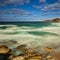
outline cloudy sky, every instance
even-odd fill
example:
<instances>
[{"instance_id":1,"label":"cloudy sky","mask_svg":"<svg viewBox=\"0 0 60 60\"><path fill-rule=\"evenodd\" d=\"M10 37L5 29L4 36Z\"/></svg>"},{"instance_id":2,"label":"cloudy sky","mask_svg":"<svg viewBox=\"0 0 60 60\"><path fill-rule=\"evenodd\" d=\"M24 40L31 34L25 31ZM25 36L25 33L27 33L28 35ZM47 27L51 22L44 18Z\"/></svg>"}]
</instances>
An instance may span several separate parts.
<instances>
[{"instance_id":1,"label":"cloudy sky","mask_svg":"<svg viewBox=\"0 0 60 60\"><path fill-rule=\"evenodd\" d=\"M49 20L47 19L59 18L60 16L60 0L0 0L0 22L3 21L3 22L6 21L33 21L46 20L46 19Z\"/></svg>"}]
</instances>

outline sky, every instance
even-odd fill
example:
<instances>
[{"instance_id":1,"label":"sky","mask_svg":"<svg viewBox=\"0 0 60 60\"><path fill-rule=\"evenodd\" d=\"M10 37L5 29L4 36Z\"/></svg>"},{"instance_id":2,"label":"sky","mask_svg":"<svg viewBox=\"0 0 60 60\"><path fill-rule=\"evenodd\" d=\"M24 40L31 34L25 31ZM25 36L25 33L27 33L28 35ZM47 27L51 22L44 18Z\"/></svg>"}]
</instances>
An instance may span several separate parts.
<instances>
[{"instance_id":1,"label":"sky","mask_svg":"<svg viewBox=\"0 0 60 60\"><path fill-rule=\"evenodd\" d=\"M0 22L5 22L5 21L9 22L16 21L34 21L47 20L56 18L60 18L60 0L0 0Z\"/></svg>"}]
</instances>

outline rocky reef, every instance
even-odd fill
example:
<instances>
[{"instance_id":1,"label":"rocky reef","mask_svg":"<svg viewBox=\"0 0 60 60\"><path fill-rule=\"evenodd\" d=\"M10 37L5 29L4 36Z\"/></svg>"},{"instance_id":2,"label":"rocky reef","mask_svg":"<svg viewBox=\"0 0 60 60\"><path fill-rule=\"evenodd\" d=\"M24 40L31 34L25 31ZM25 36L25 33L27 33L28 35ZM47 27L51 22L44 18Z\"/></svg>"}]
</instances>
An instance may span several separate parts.
<instances>
[{"instance_id":1,"label":"rocky reef","mask_svg":"<svg viewBox=\"0 0 60 60\"><path fill-rule=\"evenodd\" d=\"M55 59L52 54L53 53L53 49L50 47L46 47L44 48L45 52L44 53L40 53L38 50L39 48L39 47L35 49L38 51L35 51L35 50L30 48L30 47L25 46L27 45L20 45L12 50L8 47L5 45L0 45L0 60L55 60Z\"/></svg>"}]
</instances>

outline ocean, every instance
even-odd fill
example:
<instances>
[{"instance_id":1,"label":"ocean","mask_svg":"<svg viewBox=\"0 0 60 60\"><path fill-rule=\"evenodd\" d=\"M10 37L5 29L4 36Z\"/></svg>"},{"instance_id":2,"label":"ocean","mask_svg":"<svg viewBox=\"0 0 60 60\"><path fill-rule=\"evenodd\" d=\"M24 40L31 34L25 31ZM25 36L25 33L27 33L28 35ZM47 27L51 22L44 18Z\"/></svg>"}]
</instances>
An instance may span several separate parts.
<instances>
[{"instance_id":1,"label":"ocean","mask_svg":"<svg viewBox=\"0 0 60 60\"><path fill-rule=\"evenodd\" d=\"M42 22L6 22L4 23L0 23L0 44L4 44L11 48L11 49L23 44L27 44L28 47L32 47L33 48L38 46L42 47L49 46L53 48L53 49L57 51L58 50L59 52L60 48L60 23L56 23Z\"/></svg>"}]
</instances>

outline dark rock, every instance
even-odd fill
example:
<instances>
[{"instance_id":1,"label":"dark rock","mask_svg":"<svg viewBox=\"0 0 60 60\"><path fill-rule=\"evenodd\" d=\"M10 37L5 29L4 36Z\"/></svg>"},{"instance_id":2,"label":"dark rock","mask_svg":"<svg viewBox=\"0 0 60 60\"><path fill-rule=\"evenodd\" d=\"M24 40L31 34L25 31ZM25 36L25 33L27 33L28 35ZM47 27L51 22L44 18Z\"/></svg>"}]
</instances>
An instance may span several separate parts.
<instances>
[{"instance_id":1,"label":"dark rock","mask_svg":"<svg viewBox=\"0 0 60 60\"><path fill-rule=\"evenodd\" d=\"M10 60L8 59L10 55L11 54L0 54L0 60Z\"/></svg>"}]
</instances>

